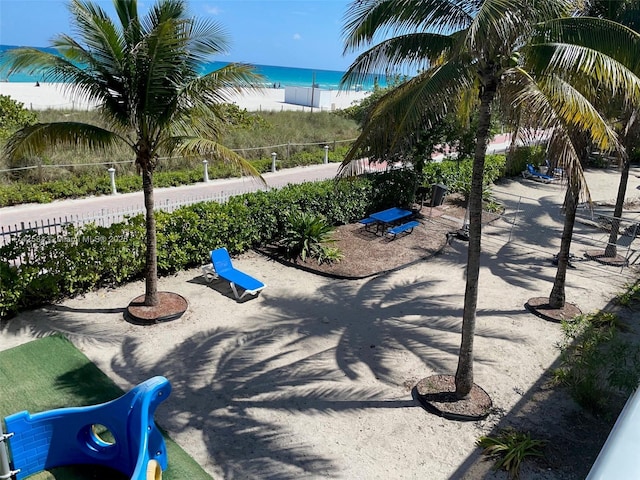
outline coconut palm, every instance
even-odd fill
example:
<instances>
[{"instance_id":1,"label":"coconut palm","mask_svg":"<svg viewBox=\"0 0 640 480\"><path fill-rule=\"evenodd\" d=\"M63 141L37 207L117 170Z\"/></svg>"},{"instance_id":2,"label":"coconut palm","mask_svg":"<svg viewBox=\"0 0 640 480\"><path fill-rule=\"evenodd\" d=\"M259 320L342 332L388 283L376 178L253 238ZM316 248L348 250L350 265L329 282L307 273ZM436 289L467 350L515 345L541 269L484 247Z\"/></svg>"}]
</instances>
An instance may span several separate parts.
<instances>
[{"instance_id":1,"label":"coconut palm","mask_svg":"<svg viewBox=\"0 0 640 480\"><path fill-rule=\"evenodd\" d=\"M592 47L597 38L606 51L624 56L636 39L628 30L611 22L568 18L568 4L560 0L529 1L525 0L490 0L454 2L447 0L359 0L352 3L346 15L345 32L345 51L352 51L375 44L357 57L343 78L343 86L357 84L373 72L395 73L400 67L420 72L384 96L370 113L362 132L345 159L342 173L348 173L351 160L364 154L381 156L394 150L395 146L418 128L427 128L465 99L476 98L479 113L471 187L468 201L469 223L469 239L461 346L455 380L457 398L466 398L473 386L473 350L480 262L483 170L492 112L497 96L503 97L501 103L517 107L526 105L529 116L539 126L554 131L551 143L561 166L571 173L571 182L585 192L585 183L579 161L565 127L569 125L589 132L596 144L606 148L615 140L615 135L593 108L584 94L572 85L590 77L615 93L627 89L637 95L639 82L621 63Z\"/></svg>"},{"instance_id":2,"label":"coconut palm","mask_svg":"<svg viewBox=\"0 0 640 480\"><path fill-rule=\"evenodd\" d=\"M617 240L624 204L629 174L631 151L640 145L640 123L638 106L618 103L612 103L608 100L603 106L610 114L611 118L617 119L616 126L624 149L620 154L620 164L621 176L614 209L613 220L607 246L604 251L604 258L615 258L617 254ZM640 3L635 0L612 1L606 0L596 0L579 5L582 7L580 11L581 15L610 19L618 22L640 33Z\"/></svg>"},{"instance_id":3,"label":"coconut palm","mask_svg":"<svg viewBox=\"0 0 640 480\"><path fill-rule=\"evenodd\" d=\"M9 72L24 71L37 74L47 81L62 82L70 92L81 95L96 103L108 127L71 122L42 123L23 128L8 140L5 152L12 157L38 155L44 148L60 145L105 149L119 143L130 147L142 176L146 219L146 280L144 305L158 305L156 228L154 216L153 172L162 156L177 155L205 155L240 165L246 173L258 175L252 167L236 154L217 143L220 122L219 105L231 93L243 87L251 87L259 78L248 65L231 64L201 77L199 70L203 62L226 50L227 42L220 26L216 23L189 17L184 0L159 0L144 17L139 14L137 0L113 0L117 19L111 19L100 6L89 1L72 0L69 6L74 36L60 35L51 43L58 55L31 48L17 48L6 53L5 65Z\"/></svg>"}]
</instances>

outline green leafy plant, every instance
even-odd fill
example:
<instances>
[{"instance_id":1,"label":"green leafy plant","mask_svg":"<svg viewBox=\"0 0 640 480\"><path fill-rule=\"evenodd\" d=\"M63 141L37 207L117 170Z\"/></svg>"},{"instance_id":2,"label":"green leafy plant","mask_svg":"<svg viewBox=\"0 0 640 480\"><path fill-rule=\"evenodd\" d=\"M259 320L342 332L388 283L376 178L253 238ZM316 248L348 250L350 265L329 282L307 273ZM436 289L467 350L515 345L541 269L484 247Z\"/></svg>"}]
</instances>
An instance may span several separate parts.
<instances>
[{"instance_id":1,"label":"green leafy plant","mask_svg":"<svg viewBox=\"0 0 640 480\"><path fill-rule=\"evenodd\" d=\"M564 338L559 347L561 351L559 368L554 371L553 376L556 383L564 385L568 388L572 396L582 407L595 414L605 414L611 411L612 407L623 402L626 398L637 386L640 381L640 346L621 338L619 332L627 329L626 325L622 324L617 315L609 312L597 312L589 315L580 315L571 320L562 322Z\"/></svg>"},{"instance_id":2,"label":"green leafy plant","mask_svg":"<svg viewBox=\"0 0 640 480\"><path fill-rule=\"evenodd\" d=\"M620 305L627 307L631 307L635 304L640 304L640 279L633 284L627 286L624 292L621 293L616 296L615 301Z\"/></svg>"},{"instance_id":3,"label":"green leafy plant","mask_svg":"<svg viewBox=\"0 0 640 480\"><path fill-rule=\"evenodd\" d=\"M287 220L288 226L280 242L287 256L292 259L301 258L303 262L308 258L314 258L320 263L339 260L339 252L327 245L335 241L330 237L334 230L333 226L329 224L324 216L294 210L286 216Z\"/></svg>"},{"instance_id":4,"label":"green leafy plant","mask_svg":"<svg viewBox=\"0 0 640 480\"><path fill-rule=\"evenodd\" d=\"M532 439L529 433L520 432L512 428L504 428L496 437L488 436L481 436L476 443L479 447L483 448L483 454L496 459L494 470L505 469L511 478L518 478L522 462L527 457L543 457L543 449L546 443L542 440Z\"/></svg>"},{"instance_id":5,"label":"green leafy plant","mask_svg":"<svg viewBox=\"0 0 640 480\"><path fill-rule=\"evenodd\" d=\"M171 213L156 211L158 238L158 262L160 274L165 275L208 262L208 251L225 245L232 254L239 254L254 246L272 244L292 228L283 212L304 210L310 218L324 218L319 231L311 232L313 238L321 238L324 245L311 247L319 262L339 261L342 256L338 249L331 247L329 233L335 225L353 222L365 216L366 212L376 210L372 206L372 183L367 179L362 178L336 184L333 180L289 185L279 189L254 192L232 197L226 203L204 202L181 208ZM19 311L61 298L76 295L96 287L117 285L142 277L144 270L144 241L145 223L143 215L137 215L107 227L90 224L79 227L68 226L58 234L40 234L33 230L13 235L0 249L0 318L8 317Z\"/></svg>"},{"instance_id":6,"label":"green leafy plant","mask_svg":"<svg viewBox=\"0 0 640 480\"><path fill-rule=\"evenodd\" d=\"M0 140L5 139L17 130L25 126L34 124L37 120L37 115L33 112L25 108L23 104L14 100L10 97L5 95L0 95Z\"/></svg>"}]
</instances>

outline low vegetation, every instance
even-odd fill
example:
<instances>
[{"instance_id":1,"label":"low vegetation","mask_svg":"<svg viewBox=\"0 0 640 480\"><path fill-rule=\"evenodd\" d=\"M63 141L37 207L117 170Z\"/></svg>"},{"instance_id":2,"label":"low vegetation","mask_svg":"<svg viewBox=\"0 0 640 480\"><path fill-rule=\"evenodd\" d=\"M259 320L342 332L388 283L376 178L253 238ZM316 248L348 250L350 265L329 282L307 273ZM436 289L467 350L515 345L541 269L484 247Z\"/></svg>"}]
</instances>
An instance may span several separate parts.
<instances>
[{"instance_id":1,"label":"low vegetation","mask_svg":"<svg viewBox=\"0 0 640 480\"><path fill-rule=\"evenodd\" d=\"M507 471L510 478L514 479L519 477L520 469L523 461L528 457L543 457L543 451L542 450L545 445L544 441L531 438L530 434L518 431L512 428L505 428L499 432L497 436L481 436L476 445L483 449L483 454L495 459L494 470L503 469Z\"/></svg>"},{"instance_id":2,"label":"low vegetation","mask_svg":"<svg viewBox=\"0 0 640 480\"><path fill-rule=\"evenodd\" d=\"M286 257L295 260L300 259L304 262L308 258L317 260L319 264L339 261L341 257L340 251L330 246L334 242L332 235L335 229L334 225L329 224L324 216L295 210L288 214L286 218L287 226L278 243L284 250Z\"/></svg>"},{"instance_id":3,"label":"low vegetation","mask_svg":"<svg viewBox=\"0 0 640 480\"><path fill-rule=\"evenodd\" d=\"M331 112L316 112L312 114L298 111L274 112L249 112L234 105L222 105L226 122L222 129L220 143L239 152L245 158L253 162L261 172L271 167L271 153L276 152L279 168L320 163L324 160L325 145L330 146L329 161L341 161L350 141L358 135L357 122ZM106 152L59 148L39 157L23 158L11 161L5 158L0 158L0 185L4 187L15 184L46 184L52 182L64 182L74 177L99 177L108 186L107 168L116 167L118 182L135 183L127 178L138 176L128 149L117 147ZM96 111L69 111L51 110L35 112L24 109L22 105L6 97L0 97L0 149L8 136L23 126L37 122L73 121L106 126ZM203 180L202 157L183 159L161 159L157 172L170 172L182 177L180 182L190 183ZM210 178L224 177L238 175L238 171L210 162Z\"/></svg>"},{"instance_id":4,"label":"low vegetation","mask_svg":"<svg viewBox=\"0 0 640 480\"><path fill-rule=\"evenodd\" d=\"M577 403L595 415L609 415L617 411L628 397L637 387L640 382L640 345L623 335L627 328L615 313L599 311L591 314L578 316L573 319L561 322L564 338L559 347L561 351L561 366L554 371L554 380L559 384L566 386Z\"/></svg>"},{"instance_id":5,"label":"low vegetation","mask_svg":"<svg viewBox=\"0 0 640 480\"><path fill-rule=\"evenodd\" d=\"M234 255L256 246L276 244L284 239L293 251L325 261L338 258L338 253L327 248L326 242L329 226L350 223L381 207L385 200L375 194L383 179L364 179L337 183L330 181L292 185L276 190L255 192L230 198L226 203L206 202L184 207L172 213L156 212L158 239L158 272L163 276L206 263L209 250L224 246ZM41 234L31 231L13 237L11 241L0 248L0 317L6 317L22 309L36 306L103 286L119 285L141 277L144 272L144 216L138 215L105 228L90 223L81 228L69 226L59 235ZM304 212L308 219L324 218L322 222L290 222L285 212Z\"/></svg>"}]
</instances>

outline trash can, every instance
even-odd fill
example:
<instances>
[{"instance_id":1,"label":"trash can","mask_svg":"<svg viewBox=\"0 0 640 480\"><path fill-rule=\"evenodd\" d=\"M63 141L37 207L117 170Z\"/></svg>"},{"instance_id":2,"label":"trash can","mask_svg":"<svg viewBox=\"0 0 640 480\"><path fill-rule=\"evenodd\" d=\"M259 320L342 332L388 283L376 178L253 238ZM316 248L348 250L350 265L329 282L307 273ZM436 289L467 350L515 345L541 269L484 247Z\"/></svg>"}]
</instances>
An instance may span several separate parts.
<instances>
[{"instance_id":1,"label":"trash can","mask_svg":"<svg viewBox=\"0 0 640 480\"><path fill-rule=\"evenodd\" d=\"M448 189L445 185L441 184L434 184L432 188L431 205L433 207L442 205L443 201L444 201L444 197Z\"/></svg>"}]
</instances>

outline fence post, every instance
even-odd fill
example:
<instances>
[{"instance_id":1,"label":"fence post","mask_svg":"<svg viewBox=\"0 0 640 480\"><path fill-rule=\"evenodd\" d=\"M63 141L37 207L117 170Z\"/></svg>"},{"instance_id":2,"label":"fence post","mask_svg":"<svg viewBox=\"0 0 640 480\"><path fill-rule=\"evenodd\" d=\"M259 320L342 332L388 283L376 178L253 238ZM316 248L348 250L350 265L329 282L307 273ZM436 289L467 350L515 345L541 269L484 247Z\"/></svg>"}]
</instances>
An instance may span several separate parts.
<instances>
[{"instance_id":1,"label":"fence post","mask_svg":"<svg viewBox=\"0 0 640 480\"><path fill-rule=\"evenodd\" d=\"M330 146L326 145L324 147L324 164L328 164L328 155L329 147Z\"/></svg>"},{"instance_id":2,"label":"fence post","mask_svg":"<svg viewBox=\"0 0 640 480\"><path fill-rule=\"evenodd\" d=\"M114 167L110 167L108 170L110 176L110 180L112 192L113 195L117 194L117 191L115 181L115 169Z\"/></svg>"},{"instance_id":3,"label":"fence post","mask_svg":"<svg viewBox=\"0 0 640 480\"><path fill-rule=\"evenodd\" d=\"M272 166L271 170L272 172L276 172L276 160L277 154L276 152L272 152L271 154L272 158Z\"/></svg>"},{"instance_id":4,"label":"fence post","mask_svg":"<svg viewBox=\"0 0 640 480\"><path fill-rule=\"evenodd\" d=\"M204 170L204 182L209 182L208 169L208 162L206 159L202 161Z\"/></svg>"}]
</instances>

